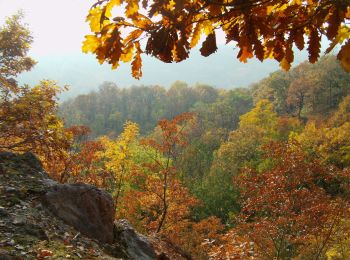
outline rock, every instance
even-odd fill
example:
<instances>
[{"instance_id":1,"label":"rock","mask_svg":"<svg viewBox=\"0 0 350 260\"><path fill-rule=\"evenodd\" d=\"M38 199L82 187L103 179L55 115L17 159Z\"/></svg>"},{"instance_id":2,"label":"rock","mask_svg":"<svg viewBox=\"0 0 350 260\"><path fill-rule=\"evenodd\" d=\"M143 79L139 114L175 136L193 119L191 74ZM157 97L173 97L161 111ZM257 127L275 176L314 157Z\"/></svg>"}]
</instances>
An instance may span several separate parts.
<instances>
[{"instance_id":1,"label":"rock","mask_svg":"<svg viewBox=\"0 0 350 260\"><path fill-rule=\"evenodd\" d=\"M9 152L0 152L0 162L3 161L12 159L16 157L17 155L13 153Z\"/></svg>"},{"instance_id":2,"label":"rock","mask_svg":"<svg viewBox=\"0 0 350 260\"><path fill-rule=\"evenodd\" d=\"M16 216L12 223L13 224L19 226L24 225L26 224L26 220L24 216Z\"/></svg>"},{"instance_id":3,"label":"rock","mask_svg":"<svg viewBox=\"0 0 350 260\"><path fill-rule=\"evenodd\" d=\"M113 224L115 211L115 207L111 196L107 193L93 186L85 184L57 184L52 187L50 191L45 194L43 200L43 204L47 207L57 216L66 222L67 224L72 226L82 233L103 243L113 243Z\"/></svg>"},{"instance_id":4,"label":"rock","mask_svg":"<svg viewBox=\"0 0 350 260\"><path fill-rule=\"evenodd\" d=\"M156 254L151 244L146 237L136 232L127 220L123 219L121 220L115 221L115 231L114 231L115 239L121 242L126 248L126 250L131 259L142 259L146 260L151 259L156 259Z\"/></svg>"},{"instance_id":5,"label":"rock","mask_svg":"<svg viewBox=\"0 0 350 260\"><path fill-rule=\"evenodd\" d=\"M5 191L4 189L5 193L11 194L12 193L18 193L18 190L16 188L12 187L5 187Z\"/></svg>"},{"instance_id":6,"label":"rock","mask_svg":"<svg viewBox=\"0 0 350 260\"><path fill-rule=\"evenodd\" d=\"M1 206L0 207L0 217L7 217L9 214L5 208Z\"/></svg>"},{"instance_id":7,"label":"rock","mask_svg":"<svg viewBox=\"0 0 350 260\"><path fill-rule=\"evenodd\" d=\"M24 250L24 247L20 245L16 245L15 248L18 250Z\"/></svg>"},{"instance_id":8,"label":"rock","mask_svg":"<svg viewBox=\"0 0 350 260\"><path fill-rule=\"evenodd\" d=\"M24 230L26 234L36 237L42 240L48 240L48 238L44 230L39 226L34 224L29 223L25 225Z\"/></svg>"},{"instance_id":9,"label":"rock","mask_svg":"<svg viewBox=\"0 0 350 260\"><path fill-rule=\"evenodd\" d=\"M11 161L12 163L19 164L25 164L31 168L32 169L38 171L43 171L41 162L40 161L33 153L29 152L27 152L23 154L17 154L9 152L0 152L0 163L6 161Z\"/></svg>"},{"instance_id":10,"label":"rock","mask_svg":"<svg viewBox=\"0 0 350 260\"><path fill-rule=\"evenodd\" d=\"M40 161L34 154L30 152L27 152L23 154L19 156L18 155L18 159L24 162L34 170L39 171L37 172L42 172L43 170L42 165Z\"/></svg>"}]
</instances>

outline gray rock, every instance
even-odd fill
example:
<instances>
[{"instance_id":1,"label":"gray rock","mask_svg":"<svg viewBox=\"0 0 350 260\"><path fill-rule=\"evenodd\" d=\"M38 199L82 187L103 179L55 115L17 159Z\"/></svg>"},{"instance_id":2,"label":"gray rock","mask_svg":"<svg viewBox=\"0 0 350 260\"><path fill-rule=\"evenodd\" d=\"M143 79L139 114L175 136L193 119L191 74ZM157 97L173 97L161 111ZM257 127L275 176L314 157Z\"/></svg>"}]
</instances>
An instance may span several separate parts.
<instances>
[{"instance_id":1,"label":"gray rock","mask_svg":"<svg viewBox=\"0 0 350 260\"><path fill-rule=\"evenodd\" d=\"M19 226L25 225L26 223L26 218L23 216L16 216L12 223L13 224Z\"/></svg>"},{"instance_id":2,"label":"gray rock","mask_svg":"<svg viewBox=\"0 0 350 260\"><path fill-rule=\"evenodd\" d=\"M42 164L40 160L32 153L31 152L27 152L23 154L18 156L17 158L23 162L24 162L28 165L34 170L38 171L39 172L43 171Z\"/></svg>"},{"instance_id":3,"label":"gray rock","mask_svg":"<svg viewBox=\"0 0 350 260\"><path fill-rule=\"evenodd\" d=\"M28 223L24 226L24 230L26 234L36 237L41 240L48 240L48 238L45 232L40 226L34 224Z\"/></svg>"},{"instance_id":4,"label":"gray rock","mask_svg":"<svg viewBox=\"0 0 350 260\"><path fill-rule=\"evenodd\" d=\"M121 220L115 221L114 226L115 224L115 240L117 240L125 246L128 254L131 259L141 260L156 259L157 257L155 252L151 244L148 239L144 236L136 232L127 220L123 219Z\"/></svg>"},{"instance_id":5,"label":"gray rock","mask_svg":"<svg viewBox=\"0 0 350 260\"><path fill-rule=\"evenodd\" d=\"M63 220L68 224L74 227L82 233L103 243L113 243L113 224L115 212L115 207L111 196L107 193L93 186L84 184L58 184L53 186L49 192L44 195L43 200L43 204L47 207L57 216Z\"/></svg>"},{"instance_id":6,"label":"gray rock","mask_svg":"<svg viewBox=\"0 0 350 260\"><path fill-rule=\"evenodd\" d=\"M5 208L0 206L0 217L7 217L9 214Z\"/></svg>"}]
</instances>

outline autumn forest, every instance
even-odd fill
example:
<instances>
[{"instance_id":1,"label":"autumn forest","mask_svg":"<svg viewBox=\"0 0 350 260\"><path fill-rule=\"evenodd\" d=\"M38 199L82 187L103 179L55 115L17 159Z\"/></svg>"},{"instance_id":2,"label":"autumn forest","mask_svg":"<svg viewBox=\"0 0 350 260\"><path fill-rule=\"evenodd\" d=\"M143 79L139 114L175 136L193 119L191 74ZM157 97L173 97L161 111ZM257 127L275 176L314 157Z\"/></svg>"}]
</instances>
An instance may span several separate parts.
<instances>
[{"instance_id":1,"label":"autumn forest","mask_svg":"<svg viewBox=\"0 0 350 260\"><path fill-rule=\"evenodd\" d=\"M117 70L120 62L130 62L131 73L136 79L142 76L142 55L150 55L166 63L184 61L196 44L201 45L200 52L205 57L216 53L216 30L224 31L227 44L237 44L238 59L245 62L253 58L261 60L273 59L280 64L281 69L248 86L223 89L202 83L188 84L180 78L169 87L157 85L137 85L126 88L102 78L97 90L60 102L60 94L70 89L46 79L35 86L19 84L17 78L22 72L31 70L37 62L27 55L34 37L24 23L21 12L9 17L0 29L0 152L24 153L30 151L39 158L50 178L60 183L84 183L93 185L106 191L111 195L116 208L115 219L127 219L138 233L166 240L189 259L350 259L350 80L349 1L304 0L284 1L193 0L175 1L101 0L93 5L87 18L91 31L83 43L82 51L93 53L101 63L106 62ZM310 59L293 66L294 53L305 48ZM322 37L326 37L329 45L325 54L320 51ZM114 15L113 8L125 10L124 17Z\"/></svg>"}]
</instances>

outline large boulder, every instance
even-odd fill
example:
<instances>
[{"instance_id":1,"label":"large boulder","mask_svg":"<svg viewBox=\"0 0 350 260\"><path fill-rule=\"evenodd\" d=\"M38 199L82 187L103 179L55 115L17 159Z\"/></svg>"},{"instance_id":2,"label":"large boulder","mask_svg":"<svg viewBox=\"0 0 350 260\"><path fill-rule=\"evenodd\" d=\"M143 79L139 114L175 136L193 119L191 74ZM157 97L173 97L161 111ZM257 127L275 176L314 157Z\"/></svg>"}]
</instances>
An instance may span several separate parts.
<instances>
[{"instance_id":1,"label":"large boulder","mask_svg":"<svg viewBox=\"0 0 350 260\"><path fill-rule=\"evenodd\" d=\"M74 227L82 233L103 243L113 243L113 226L115 211L115 206L111 197L108 193L93 186L85 184L57 184L52 186L50 191L45 194L43 199L44 205L48 207L54 214L63 220L68 224Z\"/></svg>"},{"instance_id":2,"label":"large boulder","mask_svg":"<svg viewBox=\"0 0 350 260\"><path fill-rule=\"evenodd\" d=\"M127 253L131 259L141 259L146 260L157 259L156 253L152 245L147 237L141 234L137 233L126 219L122 219L115 222L115 240L116 240L123 244L126 249Z\"/></svg>"}]
</instances>

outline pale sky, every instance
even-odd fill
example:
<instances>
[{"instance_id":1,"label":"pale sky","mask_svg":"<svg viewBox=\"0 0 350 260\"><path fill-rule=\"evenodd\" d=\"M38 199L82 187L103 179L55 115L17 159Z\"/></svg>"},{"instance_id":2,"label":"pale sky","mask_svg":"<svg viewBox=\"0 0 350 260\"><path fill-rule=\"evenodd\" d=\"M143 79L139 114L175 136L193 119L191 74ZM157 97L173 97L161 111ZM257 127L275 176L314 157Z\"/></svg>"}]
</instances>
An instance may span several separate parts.
<instances>
[{"instance_id":1,"label":"pale sky","mask_svg":"<svg viewBox=\"0 0 350 260\"><path fill-rule=\"evenodd\" d=\"M30 29L34 37L34 41L32 46L31 53L34 56L44 56L50 54L58 54L74 52L75 53L80 51L84 35L89 33L89 27L87 23L85 23L85 18L90 7L94 2L93 0L0 0L0 23L3 23L5 17L14 14L17 10L22 9L25 14L25 22L28 23Z\"/></svg>"}]
</instances>

